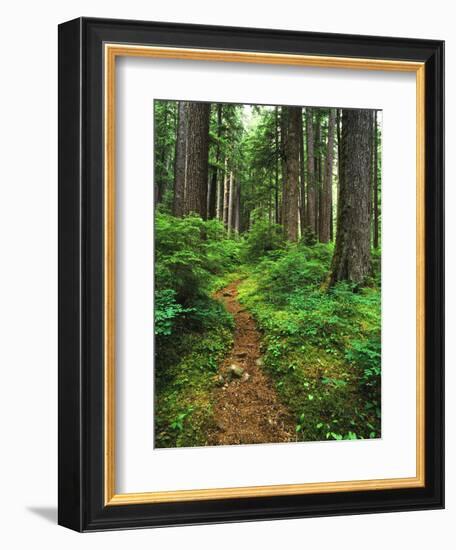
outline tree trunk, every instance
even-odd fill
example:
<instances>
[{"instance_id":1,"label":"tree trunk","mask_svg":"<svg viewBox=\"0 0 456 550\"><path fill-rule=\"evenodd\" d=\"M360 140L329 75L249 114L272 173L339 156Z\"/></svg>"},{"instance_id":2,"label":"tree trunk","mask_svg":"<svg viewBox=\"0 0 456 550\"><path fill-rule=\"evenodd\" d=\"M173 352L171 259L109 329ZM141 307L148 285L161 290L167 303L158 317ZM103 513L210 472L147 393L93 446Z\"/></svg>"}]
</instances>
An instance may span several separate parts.
<instances>
[{"instance_id":1,"label":"tree trunk","mask_svg":"<svg viewBox=\"0 0 456 550\"><path fill-rule=\"evenodd\" d=\"M305 175L306 169L305 158L304 137L303 114L301 109L300 122L299 138L300 142L300 219L301 237L304 233L307 223L306 216L306 188Z\"/></svg>"},{"instance_id":2,"label":"tree trunk","mask_svg":"<svg viewBox=\"0 0 456 550\"><path fill-rule=\"evenodd\" d=\"M187 157L186 180L184 211L185 214L196 213L204 219L207 217L207 192L208 170L209 123L210 103L189 102L187 105Z\"/></svg>"},{"instance_id":3,"label":"tree trunk","mask_svg":"<svg viewBox=\"0 0 456 550\"><path fill-rule=\"evenodd\" d=\"M236 185L236 191L235 195L236 199L235 210L235 215L234 228L236 235L240 235L240 221L241 213L240 214L241 207L241 195L240 182L241 181L237 180Z\"/></svg>"},{"instance_id":4,"label":"tree trunk","mask_svg":"<svg viewBox=\"0 0 456 550\"><path fill-rule=\"evenodd\" d=\"M287 145L288 117L289 114L288 107L282 106L281 109L280 124L281 150L282 172L282 198L280 222L283 227L285 236L287 235L288 219L288 187L287 182L288 178L287 169L287 161L286 157L287 153L286 149Z\"/></svg>"},{"instance_id":5,"label":"tree trunk","mask_svg":"<svg viewBox=\"0 0 456 550\"><path fill-rule=\"evenodd\" d=\"M213 168L211 180L208 192L208 218L212 219L216 217L217 205L217 184L219 177L219 171L218 166L220 159L220 144L222 124L222 112L223 104L217 104L217 119L216 134L215 157L215 165Z\"/></svg>"},{"instance_id":6,"label":"tree trunk","mask_svg":"<svg viewBox=\"0 0 456 550\"><path fill-rule=\"evenodd\" d=\"M341 114L342 110L337 108L336 123L337 150L337 173L336 196L336 209L339 202L340 176L341 178L341 118ZM334 240L334 221L331 225L331 240Z\"/></svg>"},{"instance_id":7,"label":"tree trunk","mask_svg":"<svg viewBox=\"0 0 456 550\"><path fill-rule=\"evenodd\" d=\"M182 217L184 213L184 208L186 181L187 138L187 102L180 101L178 104L178 116L176 142L174 188L173 211L173 216Z\"/></svg>"},{"instance_id":8,"label":"tree trunk","mask_svg":"<svg viewBox=\"0 0 456 550\"><path fill-rule=\"evenodd\" d=\"M217 188L216 209L216 219L221 220L223 216L222 217L223 207L223 198L222 185L223 181L219 174L219 176L217 180Z\"/></svg>"},{"instance_id":9,"label":"tree trunk","mask_svg":"<svg viewBox=\"0 0 456 550\"><path fill-rule=\"evenodd\" d=\"M217 189L217 170L216 166L213 166L211 172L208 183L207 202L207 218L211 219L215 218L216 214Z\"/></svg>"},{"instance_id":10,"label":"tree trunk","mask_svg":"<svg viewBox=\"0 0 456 550\"><path fill-rule=\"evenodd\" d=\"M161 144L161 148L160 161L161 173L156 185L155 198L155 208L162 202L163 198L166 188L167 181L166 180L166 172L167 148L165 144ZM164 101L164 117L163 124L164 132L167 132L168 116L169 112L168 107L168 103Z\"/></svg>"},{"instance_id":11,"label":"tree trunk","mask_svg":"<svg viewBox=\"0 0 456 550\"><path fill-rule=\"evenodd\" d=\"M328 121L328 127L327 150L324 168L324 175L322 183L322 188L320 209L319 232L319 242L328 243L331 236L332 200L332 184L333 162L334 135L335 117L334 109L330 109Z\"/></svg>"},{"instance_id":12,"label":"tree trunk","mask_svg":"<svg viewBox=\"0 0 456 550\"><path fill-rule=\"evenodd\" d=\"M225 168L219 171L217 182L217 219L223 222L224 216L224 184L226 169L226 160L225 162Z\"/></svg>"},{"instance_id":13,"label":"tree trunk","mask_svg":"<svg viewBox=\"0 0 456 550\"><path fill-rule=\"evenodd\" d=\"M299 167L300 151L300 143L299 134L301 126L300 124L301 108L295 107L284 107L282 108L286 113L284 124L285 129L284 136L284 154L285 158L284 191L285 198L284 203L283 214L284 218L283 223L286 237L291 241L297 241L298 235L298 208L300 165Z\"/></svg>"},{"instance_id":14,"label":"tree trunk","mask_svg":"<svg viewBox=\"0 0 456 550\"><path fill-rule=\"evenodd\" d=\"M228 223L229 196L229 189L228 170L228 166L227 168L228 162L226 157L225 160L225 167L223 185L223 221L226 227Z\"/></svg>"},{"instance_id":15,"label":"tree trunk","mask_svg":"<svg viewBox=\"0 0 456 550\"><path fill-rule=\"evenodd\" d=\"M306 217L308 226L314 233L316 229L316 200L315 177L314 139L313 117L312 108L306 108L306 131L307 153L307 217Z\"/></svg>"},{"instance_id":16,"label":"tree trunk","mask_svg":"<svg viewBox=\"0 0 456 550\"><path fill-rule=\"evenodd\" d=\"M322 142L321 111L319 110L316 114L314 144L315 170L315 202L316 200L315 209L315 214L316 218L315 223L315 233L319 240L320 236L320 210L322 202Z\"/></svg>"},{"instance_id":17,"label":"tree trunk","mask_svg":"<svg viewBox=\"0 0 456 550\"><path fill-rule=\"evenodd\" d=\"M371 140L372 116L370 111L366 110L344 109L342 113L342 130L341 149L342 159L336 242L328 284L332 285L339 281L345 280L362 285L371 270L369 208L370 197L369 193L371 164Z\"/></svg>"},{"instance_id":18,"label":"tree trunk","mask_svg":"<svg viewBox=\"0 0 456 550\"><path fill-rule=\"evenodd\" d=\"M373 245L376 250L379 246L379 215L378 200L379 196L378 181L378 144L377 111L375 111L374 116L374 149L373 168L374 172L373 189L374 230L373 239Z\"/></svg>"},{"instance_id":19,"label":"tree trunk","mask_svg":"<svg viewBox=\"0 0 456 550\"><path fill-rule=\"evenodd\" d=\"M233 227L233 217L234 195L234 189L235 185L234 180L234 175L231 170L229 178L229 189L228 212L228 217L227 222L228 234L230 237Z\"/></svg>"},{"instance_id":20,"label":"tree trunk","mask_svg":"<svg viewBox=\"0 0 456 550\"><path fill-rule=\"evenodd\" d=\"M280 160L279 139L279 131L278 112L278 108L276 105L275 110L275 152L276 156L275 163L275 223L278 224L280 223L279 192L279 164Z\"/></svg>"}]
</instances>

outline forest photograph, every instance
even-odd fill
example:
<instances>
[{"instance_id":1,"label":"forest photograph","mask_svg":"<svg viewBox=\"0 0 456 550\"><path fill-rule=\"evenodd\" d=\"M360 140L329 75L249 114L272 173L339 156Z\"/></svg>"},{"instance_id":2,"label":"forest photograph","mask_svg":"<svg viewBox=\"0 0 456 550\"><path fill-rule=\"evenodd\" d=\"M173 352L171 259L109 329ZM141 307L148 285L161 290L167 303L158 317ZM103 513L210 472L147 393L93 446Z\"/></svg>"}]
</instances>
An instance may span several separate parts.
<instances>
[{"instance_id":1,"label":"forest photograph","mask_svg":"<svg viewBox=\"0 0 456 550\"><path fill-rule=\"evenodd\" d=\"M239 104L165 100L154 100L154 249L155 253L154 296L155 341L154 446L160 448L371 439L381 438L381 191L382 111L332 107Z\"/></svg>"}]
</instances>

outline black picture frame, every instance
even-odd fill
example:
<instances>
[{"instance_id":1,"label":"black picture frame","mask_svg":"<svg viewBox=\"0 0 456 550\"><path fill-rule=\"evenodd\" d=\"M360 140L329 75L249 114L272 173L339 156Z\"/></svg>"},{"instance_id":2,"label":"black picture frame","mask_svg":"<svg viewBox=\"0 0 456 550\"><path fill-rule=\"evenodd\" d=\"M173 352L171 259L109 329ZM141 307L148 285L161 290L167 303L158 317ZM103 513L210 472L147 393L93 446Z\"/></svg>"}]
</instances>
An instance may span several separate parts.
<instances>
[{"instance_id":1,"label":"black picture frame","mask_svg":"<svg viewBox=\"0 0 456 550\"><path fill-rule=\"evenodd\" d=\"M348 35L104 19L79 18L59 25L59 374L59 470L58 474L59 524L77 531L90 531L145 527L244 521L444 508L444 153L444 42L435 40ZM361 58L417 61L425 63L425 243L426 253L425 276L425 487L215 500L108 506L104 504L103 396L103 44L107 42L197 48Z\"/></svg>"}]
</instances>

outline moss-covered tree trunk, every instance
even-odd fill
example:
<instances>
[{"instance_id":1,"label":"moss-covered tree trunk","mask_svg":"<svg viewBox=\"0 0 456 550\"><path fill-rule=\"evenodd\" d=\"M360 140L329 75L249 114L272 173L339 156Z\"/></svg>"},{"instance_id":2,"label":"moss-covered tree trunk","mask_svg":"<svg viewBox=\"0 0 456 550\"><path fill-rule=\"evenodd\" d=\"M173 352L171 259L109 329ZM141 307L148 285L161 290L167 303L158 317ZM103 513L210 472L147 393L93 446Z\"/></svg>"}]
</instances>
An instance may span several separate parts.
<instances>
[{"instance_id":1,"label":"moss-covered tree trunk","mask_svg":"<svg viewBox=\"0 0 456 550\"><path fill-rule=\"evenodd\" d=\"M365 110L343 109L342 116L340 181L336 242L329 279L329 285L345 280L358 284L362 284L370 273L371 269L370 236L370 217L369 213L370 193L371 151L372 111Z\"/></svg>"},{"instance_id":2,"label":"moss-covered tree trunk","mask_svg":"<svg viewBox=\"0 0 456 550\"><path fill-rule=\"evenodd\" d=\"M209 125L210 103L189 102L187 105L187 152L186 181L184 207L184 214L195 213L206 219L207 215L208 162L209 138Z\"/></svg>"}]
</instances>

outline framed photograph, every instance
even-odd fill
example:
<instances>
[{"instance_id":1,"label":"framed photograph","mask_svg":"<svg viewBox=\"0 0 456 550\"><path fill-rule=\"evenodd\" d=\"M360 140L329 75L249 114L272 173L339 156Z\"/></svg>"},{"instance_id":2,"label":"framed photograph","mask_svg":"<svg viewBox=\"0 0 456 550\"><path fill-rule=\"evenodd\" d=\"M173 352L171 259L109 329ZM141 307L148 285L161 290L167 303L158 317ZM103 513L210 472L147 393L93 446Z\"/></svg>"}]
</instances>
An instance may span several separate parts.
<instances>
[{"instance_id":1,"label":"framed photograph","mask_svg":"<svg viewBox=\"0 0 456 550\"><path fill-rule=\"evenodd\" d=\"M442 41L80 18L59 26L59 524L78 531L86 531L442 508L444 504L443 435L443 265L444 45Z\"/></svg>"}]
</instances>

